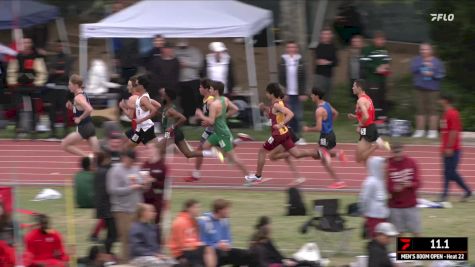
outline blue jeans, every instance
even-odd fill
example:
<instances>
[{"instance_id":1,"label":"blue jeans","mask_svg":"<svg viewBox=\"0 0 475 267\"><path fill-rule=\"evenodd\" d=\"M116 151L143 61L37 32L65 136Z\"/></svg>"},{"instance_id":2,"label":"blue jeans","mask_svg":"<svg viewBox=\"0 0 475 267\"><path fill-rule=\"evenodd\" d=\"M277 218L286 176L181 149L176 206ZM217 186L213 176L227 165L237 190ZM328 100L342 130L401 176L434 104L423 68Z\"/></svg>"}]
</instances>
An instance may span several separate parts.
<instances>
[{"instance_id":1,"label":"blue jeans","mask_svg":"<svg viewBox=\"0 0 475 267\"><path fill-rule=\"evenodd\" d=\"M287 104L290 109L294 113L294 117L292 119L289 123L289 125L297 136L298 137L300 137L300 121L302 120L303 114L302 104L300 100L299 99L299 95L288 95L288 99Z\"/></svg>"},{"instance_id":2,"label":"blue jeans","mask_svg":"<svg viewBox=\"0 0 475 267\"><path fill-rule=\"evenodd\" d=\"M470 194L471 190L464 181L457 171L458 164L460 160L460 151L454 151L454 155L450 157L444 156L444 187L443 192L441 198L445 200L447 198L448 194L449 187L449 183L451 180L456 182L466 193L466 194Z\"/></svg>"}]
</instances>

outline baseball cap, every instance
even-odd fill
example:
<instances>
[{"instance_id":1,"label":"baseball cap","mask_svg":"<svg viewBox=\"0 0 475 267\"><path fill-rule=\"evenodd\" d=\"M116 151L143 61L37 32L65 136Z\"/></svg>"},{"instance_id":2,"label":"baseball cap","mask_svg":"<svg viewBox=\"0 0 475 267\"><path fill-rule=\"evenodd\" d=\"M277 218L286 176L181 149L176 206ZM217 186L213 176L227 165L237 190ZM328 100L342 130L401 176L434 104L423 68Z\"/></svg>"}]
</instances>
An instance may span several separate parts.
<instances>
[{"instance_id":1,"label":"baseball cap","mask_svg":"<svg viewBox=\"0 0 475 267\"><path fill-rule=\"evenodd\" d=\"M398 152L402 151L403 147L403 144L400 142L393 142L391 145L391 150L394 152Z\"/></svg>"},{"instance_id":2,"label":"baseball cap","mask_svg":"<svg viewBox=\"0 0 475 267\"><path fill-rule=\"evenodd\" d=\"M118 139L123 137L120 125L116 122L110 121L104 123L104 128L107 138L112 139Z\"/></svg>"},{"instance_id":3,"label":"baseball cap","mask_svg":"<svg viewBox=\"0 0 475 267\"><path fill-rule=\"evenodd\" d=\"M377 225L374 232L377 233L381 233L388 236L395 236L399 235L399 232L398 232L393 224L386 222L382 222Z\"/></svg>"},{"instance_id":4,"label":"baseball cap","mask_svg":"<svg viewBox=\"0 0 475 267\"><path fill-rule=\"evenodd\" d=\"M112 131L108 133L108 138L111 139L122 139L123 137L123 136L122 132L118 131Z\"/></svg>"},{"instance_id":5,"label":"baseball cap","mask_svg":"<svg viewBox=\"0 0 475 267\"><path fill-rule=\"evenodd\" d=\"M209 44L209 50L215 52L222 52L227 50L226 45L225 47L224 43L220 42L213 42Z\"/></svg>"}]
</instances>

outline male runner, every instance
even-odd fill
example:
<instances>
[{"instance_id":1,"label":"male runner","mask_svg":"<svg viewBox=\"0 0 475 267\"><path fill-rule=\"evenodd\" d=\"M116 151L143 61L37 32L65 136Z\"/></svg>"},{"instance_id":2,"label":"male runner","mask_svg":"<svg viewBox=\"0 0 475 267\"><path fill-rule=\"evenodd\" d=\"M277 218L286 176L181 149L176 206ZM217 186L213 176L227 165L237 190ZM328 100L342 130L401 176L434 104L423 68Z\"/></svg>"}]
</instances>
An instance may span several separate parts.
<instances>
[{"instance_id":1,"label":"male runner","mask_svg":"<svg viewBox=\"0 0 475 267\"><path fill-rule=\"evenodd\" d=\"M257 170L254 175L245 176L246 181L249 183L258 182L262 182L262 174L265 163L267 152L271 152L270 158L273 159L288 158L290 155L296 158L311 157L316 157L315 153L311 151L302 151L296 148L288 127L286 125L294 116L293 112L285 106L283 99L284 96L282 88L279 83L270 83L266 88L266 96L272 103L268 113L272 123L272 127L271 132L272 134L259 151L258 157ZM303 183L305 179L299 177L295 184ZM283 152L279 149L275 149L282 145L286 152Z\"/></svg>"},{"instance_id":2,"label":"male runner","mask_svg":"<svg viewBox=\"0 0 475 267\"><path fill-rule=\"evenodd\" d=\"M216 99L211 103L208 117L204 115L203 111L199 110L196 111L196 116L203 121L203 126L213 126L214 132L203 145L203 149L209 149L212 147L219 147L224 153L229 163L236 165L239 170L245 175L249 174L247 169L237 157L233 149L233 137L226 121L227 117L231 116L238 111L238 107L230 101L227 97L221 96L224 92L224 83L217 81L211 81L210 93Z\"/></svg>"},{"instance_id":3,"label":"male runner","mask_svg":"<svg viewBox=\"0 0 475 267\"><path fill-rule=\"evenodd\" d=\"M379 136L375 122L375 109L371 98L365 93L363 80L356 80L354 83L352 88L353 92L358 98L356 105L355 114L348 114L348 119L356 119L358 122L358 126L356 130L360 135L359 141L357 145L356 156L356 163L365 162L374 151L379 148L383 148L390 152L390 145Z\"/></svg>"},{"instance_id":4,"label":"male runner","mask_svg":"<svg viewBox=\"0 0 475 267\"><path fill-rule=\"evenodd\" d=\"M346 187L346 183L339 179L331 165L330 157L337 157L344 162L345 156L343 150L341 150L335 153L332 149L336 146L336 137L333 128L333 122L338 116L338 111L332 107L329 103L323 100L324 95L325 93L317 88L312 89L311 97L312 101L317 105L315 112L315 117L316 123L315 127L303 126L303 132L320 132L320 135L318 144L320 148L317 150L322 151L317 154L317 158L320 158L324 167L334 180L334 183L328 186L328 188L335 189L340 189Z\"/></svg>"}]
</instances>

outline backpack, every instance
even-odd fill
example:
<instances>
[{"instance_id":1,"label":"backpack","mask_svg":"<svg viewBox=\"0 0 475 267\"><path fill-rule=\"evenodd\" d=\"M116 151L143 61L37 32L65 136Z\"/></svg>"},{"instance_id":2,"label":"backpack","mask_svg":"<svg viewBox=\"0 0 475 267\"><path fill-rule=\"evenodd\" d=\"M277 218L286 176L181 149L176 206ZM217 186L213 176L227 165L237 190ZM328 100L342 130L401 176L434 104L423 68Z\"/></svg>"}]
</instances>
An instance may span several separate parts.
<instances>
[{"instance_id":1,"label":"backpack","mask_svg":"<svg viewBox=\"0 0 475 267\"><path fill-rule=\"evenodd\" d=\"M339 215L332 215L328 216L325 216L321 218L320 217L318 228L324 231L331 232L339 232L344 230L344 226L345 220Z\"/></svg>"},{"instance_id":2,"label":"backpack","mask_svg":"<svg viewBox=\"0 0 475 267\"><path fill-rule=\"evenodd\" d=\"M305 216L306 214L306 208L302 199L300 192L297 188L293 187L292 187L288 189L288 205L287 203L288 209L287 216Z\"/></svg>"}]
</instances>

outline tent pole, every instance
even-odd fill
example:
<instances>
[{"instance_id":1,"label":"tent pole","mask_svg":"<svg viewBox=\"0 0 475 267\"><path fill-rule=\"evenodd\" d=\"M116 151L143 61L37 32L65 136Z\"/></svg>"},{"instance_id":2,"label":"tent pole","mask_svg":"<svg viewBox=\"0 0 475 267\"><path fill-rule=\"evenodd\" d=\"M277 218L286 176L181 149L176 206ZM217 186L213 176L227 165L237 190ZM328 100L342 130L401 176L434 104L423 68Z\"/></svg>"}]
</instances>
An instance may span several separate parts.
<instances>
[{"instance_id":1,"label":"tent pole","mask_svg":"<svg viewBox=\"0 0 475 267\"><path fill-rule=\"evenodd\" d=\"M58 34L59 38L63 44L63 52L66 54L70 55L71 53L70 45L69 42L65 25L64 20L63 18L57 18L55 22L56 22L56 26L58 31Z\"/></svg>"},{"instance_id":2,"label":"tent pole","mask_svg":"<svg viewBox=\"0 0 475 267\"><path fill-rule=\"evenodd\" d=\"M253 37L245 37L245 50L246 56L249 87L251 95L250 99L251 103L253 123L254 130L261 130L262 126L260 122L260 112L258 108L259 96L257 84L256 68L255 65L254 50Z\"/></svg>"},{"instance_id":3,"label":"tent pole","mask_svg":"<svg viewBox=\"0 0 475 267\"><path fill-rule=\"evenodd\" d=\"M80 76L84 79L86 78L87 70L88 49L87 47L88 43L86 38L80 37L79 42L79 66Z\"/></svg>"},{"instance_id":4,"label":"tent pole","mask_svg":"<svg viewBox=\"0 0 475 267\"><path fill-rule=\"evenodd\" d=\"M276 61L276 52L275 41L274 43L275 38L273 28L273 23L271 23L267 28L266 30L267 34L267 44L268 60L270 77L270 81L273 82L278 82L278 77Z\"/></svg>"}]
</instances>

